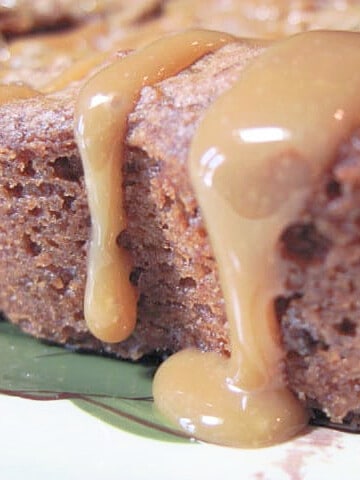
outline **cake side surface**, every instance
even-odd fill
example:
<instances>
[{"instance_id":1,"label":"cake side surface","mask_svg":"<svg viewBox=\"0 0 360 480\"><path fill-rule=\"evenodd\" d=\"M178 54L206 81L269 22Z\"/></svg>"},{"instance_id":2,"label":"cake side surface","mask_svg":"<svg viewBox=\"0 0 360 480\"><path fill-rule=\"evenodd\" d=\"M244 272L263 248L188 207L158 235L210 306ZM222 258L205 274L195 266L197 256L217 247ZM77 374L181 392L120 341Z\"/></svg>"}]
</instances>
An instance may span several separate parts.
<instances>
[{"instance_id":1,"label":"cake side surface","mask_svg":"<svg viewBox=\"0 0 360 480\"><path fill-rule=\"evenodd\" d=\"M281 237L281 250L285 259L284 270L286 294L277 300L278 309L285 346L287 351L286 364L289 382L298 395L314 406L325 410L334 422L341 422L345 417L348 424L353 421L352 414L346 418L348 412L360 407L360 364L359 269L360 249L359 245L360 165L360 133L358 129L339 149L332 167L321 179L297 222L288 227Z\"/></svg>"},{"instance_id":2,"label":"cake side surface","mask_svg":"<svg viewBox=\"0 0 360 480\"><path fill-rule=\"evenodd\" d=\"M0 259L1 279L1 309L27 332L47 340L136 359L147 352L175 350L189 346L228 352L228 344L223 303L218 284L216 268L187 175L186 158L190 141L198 121L208 105L237 79L248 61L260 52L259 48L250 49L239 43L228 47L205 58L183 73L145 91L139 107L130 122L127 160L125 166L125 194L128 207L129 228L119 236L119 241L131 250L135 261L132 279L140 293L138 326L132 337L122 344L102 344L88 333L83 317L83 300L86 264L86 254L90 225L81 165L73 134L74 99L77 89L46 97L38 97L1 106L1 204L3 249ZM159 107L169 117L167 123L176 135L169 146L166 131L158 138L159 129L151 120L160 120L156 112ZM195 80L198 86L197 96L187 96ZM152 118L147 100L155 100ZM157 144L158 151L146 151L147 146ZM140 126L140 117L150 120Z\"/></svg>"}]
</instances>

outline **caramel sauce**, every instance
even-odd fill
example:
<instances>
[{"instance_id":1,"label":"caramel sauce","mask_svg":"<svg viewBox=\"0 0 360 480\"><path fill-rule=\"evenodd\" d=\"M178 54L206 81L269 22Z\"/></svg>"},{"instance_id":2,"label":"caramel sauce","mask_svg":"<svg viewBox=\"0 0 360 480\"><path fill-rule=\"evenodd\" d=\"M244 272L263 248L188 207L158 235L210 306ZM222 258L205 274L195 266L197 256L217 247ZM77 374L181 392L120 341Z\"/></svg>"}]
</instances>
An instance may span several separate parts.
<instances>
[{"instance_id":1,"label":"caramel sauce","mask_svg":"<svg viewBox=\"0 0 360 480\"><path fill-rule=\"evenodd\" d=\"M32 97L41 95L41 93L34 89L24 84L19 84L1 85L0 83L0 105L6 103L21 99L32 98Z\"/></svg>"},{"instance_id":2,"label":"caramel sauce","mask_svg":"<svg viewBox=\"0 0 360 480\"><path fill-rule=\"evenodd\" d=\"M292 437L307 423L307 413L286 387L281 368L282 354L272 301L283 289L276 249L277 241L284 227L296 218L311 187L327 166L337 145L360 120L353 100L359 91L360 77L357 73L359 38L357 34L320 32L294 37L274 44L249 67L235 87L215 102L206 115L193 141L189 161L190 175L207 227L218 266L230 329L232 358L190 350L175 354L161 366L154 380L154 396L157 407L192 436L215 443L234 446L255 447L274 444ZM84 310L89 329L102 341L117 342L126 339L135 329L137 293L130 281L131 261L126 251L118 246L117 237L126 227L122 188L122 170L127 119L143 86L155 83L182 70L204 55L232 40L227 34L202 31L190 31L155 42L100 71L82 89L77 105L76 134L83 161L92 226ZM170 1L163 18L148 23L140 32L125 23L137 17L136 8L109 21L102 20L60 37L44 36L32 41L14 42L10 47L2 45L1 58L5 67L0 75L3 80L27 53L38 61L40 69L54 54L68 58L62 74L41 87L43 92L53 92L83 78L119 48L138 48L169 31L189 25L204 25L219 28L218 20L229 31L241 31L246 35L276 37L311 27L311 9L306 2L290 2L298 8L290 8L289 2L277 0L226 3L221 14L213 21L212 1ZM0 103L38 95L38 91L24 85L0 86Z\"/></svg>"},{"instance_id":3,"label":"caramel sauce","mask_svg":"<svg viewBox=\"0 0 360 480\"><path fill-rule=\"evenodd\" d=\"M56 76L53 80L42 86L41 90L45 93L51 93L66 87L73 82L79 81L83 79L88 75L93 72L95 68L107 61L118 52L124 52L141 48L161 37L167 32L174 30L169 26L156 22L147 25L140 30L136 29L130 32L123 38L113 38L107 40L107 45L104 51L95 52L90 50L87 54L83 54L79 59L73 61L73 63L60 74Z\"/></svg>"},{"instance_id":4,"label":"caramel sauce","mask_svg":"<svg viewBox=\"0 0 360 480\"><path fill-rule=\"evenodd\" d=\"M347 137L360 119L360 113L354 100L360 90L360 34L331 32L313 32L293 37L271 46L249 66L237 84L210 107L194 138L189 159L190 174L199 204L203 213L217 262L230 330L232 358L228 359L213 354L194 351L182 351L165 362L157 372L154 383L154 397L159 409L194 437L221 444L249 447L269 445L288 439L304 427L307 417L302 407L286 388L280 367L282 355L274 315L273 299L283 291L276 250L277 241L284 228L296 218L312 185L331 161L338 144Z\"/></svg>"},{"instance_id":5,"label":"caramel sauce","mask_svg":"<svg viewBox=\"0 0 360 480\"><path fill-rule=\"evenodd\" d=\"M60 90L65 88L74 82L79 81L86 77L89 73L101 64L105 63L106 59L108 58L108 54L100 52L96 53L90 53L79 60L75 62L68 68L54 79L46 84L41 89L43 93L52 93Z\"/></svg>"},{"instance_id":6,"label":"caramel sauce","mask_svg":"<svg viewBox=\"0 0 360 480\"><path fill-rule=\"evenodd\" d=\"M176 74L199 58L234 39L229 35L207 31L187 31L180 35L170 36L155 43L114 63L101 71L90 80L81 91L77 105L75 128L77 141L81 154L92 222L92 235L88 259L88 272L84 306L85 318L92 333L103 341L116 342L123 340L132 333L136 320L136 292L129 280L131 264L127 254L117 243L117 237L126 227L126 217L123 205L122 183L123 147L127 123L127 116L131 111L142 87Z\"/></svg>"},{"instance_id":7,"label":"caramel sauce","mask_svg":"<svg viewBox=\"0 0 360 480\"><path fill-rule=\"evenodd\" d=\"M353 30L359 29L360 21L360 8L355 1L314 3L306 0L229 0L225 2L217 0L169 0L161 6L161 16L155 16L156 8L161 4L160 0L137 0L133 2L108 2L84 2L73 6L73 16L86 11L91 14L104 9L104 15L89 23L80 26L68 32L53 34L41 34L30 38L13 41L5 47L0 48L0 82L5 83L22 81L45 93L50 93L85 78L102 59L107 59L118 50L126 50L142 47L168 33L182 30L186 28L203 28L226 32L250 38L263 38L274 39L305 30L323 28ZM14 12L22 10L16 2ZM96 61L90 58L97 57Z\"/></svg>"},{"instance_id":8,"label":"caramel sauce","mask_svg":"<svg viewBox=\"0 0 360 480\"><path fill-rule=\"evenodd\" d=\"M31 38L17 40L8 45L2 46L3 50L0 54L0 64L3 68L0 74L0 81L4 83L17 80L16 72L27 67L40 71L40 78L35 77L35 82L41 82L37 87L44 93L51 93L66 87L71 83L84 79L92 70L105 61L116 52L121 50L138 49L168 33L195 25L194 21L184 20L181 16L173 15L165 15L156 20L145 22L140 29L136 21L159 2L155 0L145 0L136 4L127 6L124 10L109 17L80 27L72 31L58 34L44 34ZM44 73L52 79L42 84Z\"/></svg>"},{"instance_id":9,"label":"caramel sauce","mask_svg":"<svg viewBox=\"0 0 360 480\"><path fill-rule=\"evenodd\" d=\"M156 406L167 416L196 438L231 446L256 447L274 444L292 437L307 425L307 415L302 406L286 387L281 368L282 353L274 315L273 300L282 290L279 263L276 253L277 240L286 225L296 218L312 185L327 166L337 145L360 119L351 101L360 87L360 77L353 66L358 57L358 34L319 32L296 36L270 46L244 73L238 83L209 109L194 138L189 160L191 178L207 227L218 266L230 329L231 359L212 353L186 350L174 355L161 366L155 377L153 390ZM136 321L136 293L129 281L130 261L126 253L116 244L116 237L126 226L122 192L123 143L126 131L126 119L143 87L175 74L202 56L233 38L212 32L191 31L163 39L115 63L98 73L83 89L78 102L76 130L83 161L93 226L85 304L85 314L90 330L104 341L121 341L132 333Z\"/></svg>"}]
</instances>

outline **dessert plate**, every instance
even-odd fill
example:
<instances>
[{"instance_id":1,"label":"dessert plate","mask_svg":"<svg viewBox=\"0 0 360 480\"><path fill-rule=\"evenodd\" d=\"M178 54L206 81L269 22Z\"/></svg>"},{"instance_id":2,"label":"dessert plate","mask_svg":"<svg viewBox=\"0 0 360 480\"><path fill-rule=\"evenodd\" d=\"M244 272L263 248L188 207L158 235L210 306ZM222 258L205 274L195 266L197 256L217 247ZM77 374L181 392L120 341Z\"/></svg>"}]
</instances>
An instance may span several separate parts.
<instances>
[{"instance_id":1,"label":"dessert plate","mask_svg":"<svg viewBox=\"0 0 360 480\"><path fill-rule=\"evenodd\" d=\"M153 407L151 395L151 382L155 367L150 364L136 364L89 355L73 353L58 347L46 345L22 334L13 326L2 321L0 325L0 406L1 410L0 431L0 477L5 480L105 478L109 479L170 480L235 478L261 480L309 480L323 478L337 478L358 479L360 467L360 437L322 428L310 428L296 439L278 446L256 450L235 449L205 444L188 439L175 427L169 424Z\"/></svg>"}]
</instances>

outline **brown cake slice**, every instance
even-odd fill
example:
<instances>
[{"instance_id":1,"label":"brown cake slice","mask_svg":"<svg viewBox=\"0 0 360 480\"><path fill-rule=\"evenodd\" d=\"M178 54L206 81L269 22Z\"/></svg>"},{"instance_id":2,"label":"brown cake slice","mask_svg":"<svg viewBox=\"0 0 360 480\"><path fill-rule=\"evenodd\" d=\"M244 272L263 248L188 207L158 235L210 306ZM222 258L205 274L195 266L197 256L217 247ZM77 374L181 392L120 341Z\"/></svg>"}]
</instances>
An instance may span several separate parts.
<instances>
[{"instance_id":1,"label":"brown cake slice","mask_svg":"<svg viewBox=\"0 0 360 480\"><path fill-rule=\"evenodd\" d=\"M161 355L190 346L229 353L229 349L224 307L215 264L201 217L188 177L186 161L190 142L200 119L209 105L238 79L249 61L261 53L262 47L250 47L240 42L231 44L199 61L178 75L151 87L144 88L137 106L129 118L125 171L125 192L128 228L118 236L118 242L131 252L133 260L132 281L139 291L137 328L130 339L120 344L102 344L88 332L83 317L83 300L86 271L86 254L90 225L81 164L73 133L73 113L77 89L7 104L0 106L0 158L1 174L0 209L2 221L0 228L0 294L2 311L26 332L52 342L133 359L155 352ZM311 194L297 222L287 227L279 241L279 247L286 262L287 279L283 296L274 300L287 352L286 369L290 386L306 403L324 412L334 421L355 425L360 404L358 274L359 257L359 168L360 134L356 132L339 148L332 166Z\"/></svg>"},{"instance_id":2,"label":"brown cake slice","mask_svg":"<svg viewBox=\"0 0 360 480\"><path fill-rule=\"evenodd\" d=\"M125 167L125 189L129 229L120 235L119 241L133 251L138 259L134 264L132 279L139 289L139 324L132 338L121 345L102 345L89 334L84 323L82 310L86 264L86 253L90 222L84 189L81 163L73 135L73 112L77 90L6 104L0 107L1 183L1 290L1 309L28 333L59 343L65 343L104 351L135 359L146 353L154 351L177 350L185 346L227 350L227 334L224 328L223 301L220 294L215 265L187 175L186 160L188 146L198 120L212 100L232 84L239 76L246 63L259 53L259 49L252 49L240 43L232 45L204 59L178 76L152 88L145 89L137 110L129 120L128 151ZM172 145L167 144L166 133L159 130L159 110L173 118L167 126L177 132ZM170 88L172 93L161 93L163 88ZM145 113L147 120L143 125L140 118ZM143 104L153 98L153 106ZM191 87L195 80L198 89ZM185 102L182 109L178 101Z\"/></svg>"},{"instance_id":3,"label":"brown cake slice","mask_svg":"<svg viewBox=\"0 0 360 480\"><path fill-rule=\"evenodd\" d=\"M208 106L237 80L248 63L262 51L262 47L250 47L239 42L209 55L175 77L143 90L139 102L129 118L124 186L128 226L118 237L119 243L130 251L133 259L132 281L139 293L137 328L130 339L120 344L103 344L89 333L83 317L83 302L90 223L81 163L73 132L74 106L78 92L78 85L49 96L40 94L28 100L20 100L0 106L0 209L2 221L0 227L0 307L7 317L28 333L55 343L132 359L154 352L161 356L188 346L230 354L227 326L217 270L203 222L189 181L186 162L190 143L197 126ZM297 221L287 227L279 241L286 281L283 294L274 300L286 351L285 368L289 385L305 403L317 412L317 420L323 415L352 429L358 429L360 401L358 270L360 252L358 243L359 209L360 134L355 130L352 136L339 146L331 167L309 196ZM269 2L266 23L255 14L264 2L255 2L250 11L240 7L240 15L232 26L237 32L270 36L321 27L356 29L360 10L355 2L348 2L348 8L340 11L333 2L298 2L294 9L286 2ZM18 10L0 10L0 29L7 34L75 23L84 15L65 0L56 11L48 9L52 2L24 2L28 7ZM53 63L44 62L35 49L34 58L28 58L26 48L13 58L19 69L6 59L1 81L28 81L36 88L47 90L47 83L78 60L78 52L59 63L64 51L55 42ZM226 19L212 14L217 8L217 2L170 1L166 2L139 1L134 4L134 25L139 19L150 20L146 13L156 13L154 20L173 19L185 7L192 24L221 28ZM126 2L105 1L99 4L105 13L122 7ZM97 47L106 53L112 48ZM182 18L171 26L182 25ZM111 44L113 32L107 37ZM100 12L88 12L90 17Z\"/></svg>"}]
</instances>

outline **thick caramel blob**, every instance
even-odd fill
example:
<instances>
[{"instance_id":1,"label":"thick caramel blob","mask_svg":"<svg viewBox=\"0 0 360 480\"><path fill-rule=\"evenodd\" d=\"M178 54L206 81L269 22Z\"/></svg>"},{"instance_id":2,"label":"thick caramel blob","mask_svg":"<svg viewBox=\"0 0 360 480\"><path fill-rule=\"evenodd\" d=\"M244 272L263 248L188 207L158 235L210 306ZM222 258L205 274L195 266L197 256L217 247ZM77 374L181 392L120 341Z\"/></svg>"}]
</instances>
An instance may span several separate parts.
<instances>
[{"instance_id":1,"label":"thick caramel blob","mask_svg":"<svg viewBox=\"0 0 360 480\"><path fill-rule=\"evenodd\" d=\"M313 183L331 161L337 146L360 121L360 111L356 102L360 89L360 34L328 32L313 32L293 37L273 45L250 66L237 84L209 109L194 139L189 162L192 181L204 216L219 269L220 277L230 328L232 355L229 360L206 353L184 351L172 357L160 367L154 382L154 396L158 407L195 437L213 442L248 447L268 445L291 437L306 424L306 413L286 389L280 369L281 351L274 317L273 300L281 291L281 280L276 260L276 245L281 232L298 214Z\"/></svg>"},{"instance_id":2,"label":"thick caramel blob","mask_svg":"<svg viewBox=\"0 0 360 480\"><path fill-rule=\"evenodd\" d=\"M207 31L188 31L181 34L164 38L137 52L114 63L97 74L87 83L81 92L77 103L76 124L76 136L84 167L84 173L92 222L92 237L89 250L88 269L84 309L86 321L92 333L103 341L116 342L123 340L132 333L136 320L136 292L129 280L131 265L127 254L117 243L117 237L126 227L126 218L123 205L122 182L123 148L128 115L131 111L142 87L159 81L180 71L202 56L220 47L234 38L229 35Z\"/></svg>"}]
</instances>

